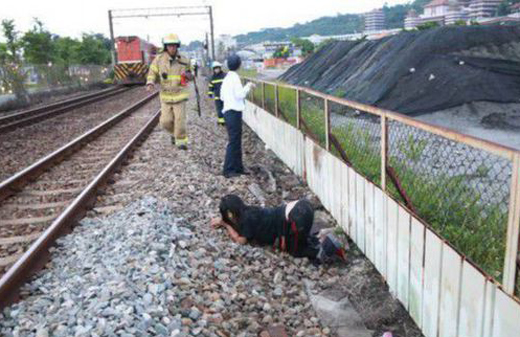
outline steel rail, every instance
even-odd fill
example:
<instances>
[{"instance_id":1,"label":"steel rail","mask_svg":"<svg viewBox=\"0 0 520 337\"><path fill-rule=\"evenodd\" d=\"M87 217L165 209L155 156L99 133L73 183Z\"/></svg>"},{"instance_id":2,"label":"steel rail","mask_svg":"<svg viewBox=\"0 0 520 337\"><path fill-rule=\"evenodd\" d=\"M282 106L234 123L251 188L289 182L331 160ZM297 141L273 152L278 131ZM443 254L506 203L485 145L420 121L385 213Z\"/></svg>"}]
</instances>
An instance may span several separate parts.
<instances>
[{"instance_id":1,"label":"steel rail","mask_svg":"<svg viewBox=\"0 0 520 337\"><path fill-rule=\"evenodd\" d=\"M29 110L23 111L3 117L0 117L0 133L5 133L20 127L32 124L37 122L69 111L89 104L98 101L108 98L129 90L128 88L115 88L78 97Z\"/></svg>"},{"instance_id":2,"label":"steel rail","mask_svg":"<svg viewBox=\"0 0 520 337\"><path fill-rule=\"evenodd\" d=\"M158 91L138 101L138 102L129 107L102 123L53 152L44 157L0 183L0 202L4 200L18 191L22 187L35 178L43 173L47 169L56 163L60 161L90 141L96 138L124 118L158 95Z\"/></svg>"},{"instance_id":3,"label":"steel rail","mask_svg":"<svg viewBox=\"0 0 520 337\"><path fill-rule=\"evenodd\" d=\"M89 208L95 201L97 191L108 181L110 177L129 156L135 147L144 141L145 137L147 137L159 120L160 110L158 110L139 131L119 152L90 183L42 234L17 261L0 279L0 310L19 299L19 289L30 278L32 274L39 270L43 267L50 257L49 248L53 246L57 239L61 236L69 232L72 228L84 215Z\"/></svg>"}]
</instances>

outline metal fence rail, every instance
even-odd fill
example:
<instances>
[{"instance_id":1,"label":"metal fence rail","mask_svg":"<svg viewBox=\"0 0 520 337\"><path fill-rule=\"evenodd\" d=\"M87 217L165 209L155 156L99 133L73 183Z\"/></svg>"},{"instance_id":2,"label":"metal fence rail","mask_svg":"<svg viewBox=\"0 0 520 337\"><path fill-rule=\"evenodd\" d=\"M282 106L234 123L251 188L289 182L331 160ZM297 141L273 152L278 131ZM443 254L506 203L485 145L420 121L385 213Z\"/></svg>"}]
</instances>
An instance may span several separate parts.
<instances>
[{"instance_id":1,"label":"metal fence rail","mask_svg":"<svg viewBox=\"0 0 520 337\"><path fill-rule=\"evenodd\" d=\"M328 95L306 88L245 78L257 84L250 96L250 100L270 113L294 126L367 179L382 189L443 238L463 256L493 279L510 295L520 296L519 257L518 253L520 218L520 151L412 119L400 114Z\"/></svg>"}]
</instances>

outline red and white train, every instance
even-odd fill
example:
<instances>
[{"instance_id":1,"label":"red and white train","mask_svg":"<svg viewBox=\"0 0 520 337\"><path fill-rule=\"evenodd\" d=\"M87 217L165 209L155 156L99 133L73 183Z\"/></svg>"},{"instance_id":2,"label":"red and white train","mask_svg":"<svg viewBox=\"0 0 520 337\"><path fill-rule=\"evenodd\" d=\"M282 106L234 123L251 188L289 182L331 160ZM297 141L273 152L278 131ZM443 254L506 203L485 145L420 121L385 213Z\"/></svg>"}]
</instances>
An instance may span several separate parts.
<instances>
[{"instance_id":1,"label":"red and white train","mask_svg":"<svg viewBox=\"0 0 520 337\"><path fill-rule=\"evenodd\" d=\"M148 72L150 63L153 61L157 53L157 47L150 43L136 36L128 36L124 37L118 37L115 39L116 49L116 64L114 68L116 84L142 84L146 83L146 76Z\"/></svg>"}]
</instances>

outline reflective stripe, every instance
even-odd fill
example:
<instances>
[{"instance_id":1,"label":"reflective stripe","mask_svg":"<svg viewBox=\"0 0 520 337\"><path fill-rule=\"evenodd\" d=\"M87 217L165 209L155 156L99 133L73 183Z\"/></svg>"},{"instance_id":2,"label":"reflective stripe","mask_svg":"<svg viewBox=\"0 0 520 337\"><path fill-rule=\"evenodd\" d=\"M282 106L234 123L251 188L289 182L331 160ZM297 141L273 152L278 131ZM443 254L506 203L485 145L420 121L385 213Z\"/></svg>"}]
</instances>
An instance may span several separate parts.
<instances>
[{"instance_id":1,"label":"reflective stripe","mask_svg":"<svg viewBox=\"0 0 520 337\"><path fill-rule=\"evenodd\" d=\"M179 146L180 145L186 145L188 142L188 137L181 139L175 139L175 145Z\"/></svg>"},{"instance_id":2,"label":"reflective stripe","mask_svg":"<svg viewBox=\"0 0 520 337\"><path fill-rule=\"evenodd\" d=\"M175 79L179 80L181 79L181 75L168 75L167 78L169 80Z\"/></svg>"},{"instance_id":3,"label":"reflective stripe","mask_svg":"<svg viewBox=\"0 0 520 337\"><path fill-rule=\"evenodd\" d=\"M181 101L186 100L189 98L189 93L182 92L180 93L172 93L162 92L161 91L160 96L161 101L166 102L177 102Z\"/></svg>"},{"instance_id":4,"label":"reflective stripe","mask_svg":"<svg viewBox=\"0 0 520 337\"><path fill-rule=\"evenodd\" d=\"M223 79L217 79L219 80L214 80L210 82L212 83L222 83L223 81Z\"/></svg>"},{"instance_id":5,"label":"reflective stripe","mask_svg":"<svg viewBox=\"0 0 520 337\"><path fill-rule=\"evenodd\" d=\"M218 118L218 123L220 124L224 124L225 123L225 119L223 118Z\"/></svg>"},{"instance_id":6,"label":"reflective stripe","mask_svg":"<svg viewBox=\"0 0 520 337\"><path fill-rule=\"evenodd\" d=\"M220 100L220 97L214 97L214 100Z\"/></svg>"},{"instance_id":7,"label":"reflective stripe","mask_svg":"<svg viewBox=\"0 0 520 337\"><path fill-rule=\"evenodd\" d=\"M213 84L210 83L209 86L211 89L213 86Z\"/></svg>"},{"instance_id":8,"label":"reflective stripe","mask_svg":"<svg viewBox=\"0 0 520 337\"><path fill-rule=\"evenodd\" d=\"M211 95L215 93L211 91L207 93L209 94L207 95Z\"/></svg>"}]
</instances>

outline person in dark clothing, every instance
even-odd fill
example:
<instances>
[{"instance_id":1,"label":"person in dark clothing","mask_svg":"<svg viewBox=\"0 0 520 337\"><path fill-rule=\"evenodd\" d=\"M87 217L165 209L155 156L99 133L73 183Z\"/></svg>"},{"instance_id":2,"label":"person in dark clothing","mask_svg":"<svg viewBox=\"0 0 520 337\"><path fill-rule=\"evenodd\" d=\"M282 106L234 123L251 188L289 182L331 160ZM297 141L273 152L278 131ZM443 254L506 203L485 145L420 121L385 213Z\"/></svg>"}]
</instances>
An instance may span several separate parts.
<instances>
[{"instance_id":1,"label":"person in dark clothing","mask_svg":"<svg viewBox=\"0 0 520 337\"><path fill-rule=\"evenodd\" d=\"M220 93L221 86L224 79L226 75L226 73L222 71L222 64L216 60L212 65L213 74L209 82L209 89L208 93L209 97L215 100L215 105L217 113L217 124L224 125L225 121L224 116L222 112L224 105L223 101L221 100Z\"/></svg>"},{"instance_id":2,"label":"person in dark clothing","mask_svg":"<svg viewBox=\"0 0 520 337\"><path fill-rule=\"evenodd\" d=\"M238 196L231 194L222 198L219 208L222 217L211 220L211 226L215 228L225 228L232 240L240 244L245 244L249 242L265 246L272 246L295 257L304 257L322 262L328 261L336 257L345 260L345 252L335 235L329 234L321 240L315 235L311 234L311 230L314 220L314 211L309 201L305 199L295 201L272 208L265 208L246 205Z\"/></svg>"},{"instance_id":3,"label":"person in dark clothing","mask_svg":"<svg viewBox=\"0 0 520 337\"><path fill-rule=\"evenodd\" d=\"M227 63L229 70L222 83L221 92L221 98L224 103L223 113L228 134L229 140L227 147L223 170L223 174L226 178L230 178L245 174L247 174L244 169L242 161L242 114L245 108L245 99L250 90L254 88L254 84L250 82L243 86L240 77L237 72L241 64L240 56L236 55L232 55L227 58Z\"/></svg>"}]
</instances>

